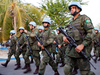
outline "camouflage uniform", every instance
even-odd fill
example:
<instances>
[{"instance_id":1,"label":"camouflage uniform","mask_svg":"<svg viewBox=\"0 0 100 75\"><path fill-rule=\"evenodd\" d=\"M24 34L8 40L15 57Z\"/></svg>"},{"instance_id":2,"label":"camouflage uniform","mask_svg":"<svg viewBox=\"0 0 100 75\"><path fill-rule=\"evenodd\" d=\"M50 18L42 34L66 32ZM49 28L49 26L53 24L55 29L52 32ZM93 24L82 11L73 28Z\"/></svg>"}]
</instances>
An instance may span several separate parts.
<instances>
[{"instance_id":1,"label":"camouflage uniform","mask_svg":"<svg viewBox=\"0 0 100 75\"><path fill-rule=\"evenodd\" d=\"M52 45L51 53L53 54L53 58L55 61L55 55L57 54L56 50L56 46L57 45L53 44ZM55 38L53 39L56 39L56 35L54 31L53 31L55 35L54 34Z\"/></svg>"},{"instance_id":2,"label":"camouflage uniform","mask_svg":"<svg viewBox=\"0 0 100 75\"><path fill-rule=\"evenodd\" d=\"M52 45L51 44L53 43L54 39L54 33L49 27L48 29L43 31L42 38L43 45L51 54ZM39 75L44 75L45 70L47 62L48 64L49 62L49 64L55 72L56 69L57 71L57 67L55 63L54 64L54 60L53 62L44 50L42 51L43 53L43 57L41 62L39 71Z\"/></svg>"},{"instance_id":3,"label":"camouflage uniform","mask_svg":"<svg viewBox=\"0 0 100 75\"><path fill-rule=\"evenodd\" d=\"M11 37L10 43L10 47L8 55L8 57L5 64L1 64L6 67L7 67L7 65L10 60L12 55L14 54L15 57L16 49L16 36L15 35Z\"/></svg>"},{"instance_id":4,"label":"camouflage uniform","mask_svg":"<svg viewBox=\"0 0 100 75\"><path fill-rule=\"evenodd\" d=\"M27 50L27 46L26 42L27 44L26 35L25 33L22 33L22 35L20 35L19 40L20 48L22 46L21 52L19 48L18 49L16 52L16 55L15 55L17 62L18 65L20 65L20 60L19 56L22 54L25 61L25 64L29 64L30 62L29 58L27 58L27 60L25 55ZM16 71L17 66L15 69Z\"/></svg>"},{"instance_id":5,"label":"camouflage uniform","mask_svg":"<svg viewBox=\"0 0 100 75\"><path fill-rule=\"evenodd\" d=\"M78 45L83 44L85 47L84 51L88 57L90 57L90 53L92 48L92 35L93 25L90 19L90 18L85 15L78 15L78 17L74 20L73 18L72 21L70 24L70 25L67 26L69 30L68 29L68 34L74 38L76 42L74 42ZM94 73L90 71L90 66L89 62L85 59L79 54L78 53L75 49L75 47L70 47L70 45L68 45L67 49L66 47L65 56L65 62L64 71L65 75L72 75L72 70L75 65L76 62L78 65L78 67L80 70L81 75L95 75ZM73 26L76 28L71 27Z\"/></svg>"},{"instance_id":6,"label":"camouflage uniform","mask_svg":"<svg viewBox=\"0 0 100 75\"><path fill-rule=\"evenodd\" d=\"M97 62L97 58L100 57L100 46L99 46L95 44L94 45L94 53L96 53L95 57L96 56L95 60L94 58L95 64ZM93 40L100 44L100 33L98 31L98 34L96 34ZM100 61L100 58L99 59Z\"/></svg>"},{"instance_id":7,"label":"camouflage uniform","mask_svg":"<svg viewBox=\"0 0 100 75\"><path fill-rule=\"evenodd\" d=\"M64 53L65 51L65 47L62 45L64 44L63 40L63 36L65 36L61 33L59 33L56 38L57 38L57 40L59 44L59 45L63 46L61 48L63 51ZM58 52L56 58L57 58L56 61L57 63L60 62L60 58L61 58L61 62L64 63L64 56L60 50L59 49L59 48L57 48Z\"/></svg>"},{"instance_id":8,"label":"camouflage uniform","mask_svg":"<svg viewBox=\"0 0 100 75\"><path fill-rule=\"evenodd\" d=\"M40 53L39 55L40 50L38 46L38 43L35 38L36 34L38 37L38 29L34 28L36 29L33 29L33 31L27 33L30 37L31 39L29 41L32 49L33 55L35 62L36 67L39 67L40 63Z\"/></svg>"}]
</instances>

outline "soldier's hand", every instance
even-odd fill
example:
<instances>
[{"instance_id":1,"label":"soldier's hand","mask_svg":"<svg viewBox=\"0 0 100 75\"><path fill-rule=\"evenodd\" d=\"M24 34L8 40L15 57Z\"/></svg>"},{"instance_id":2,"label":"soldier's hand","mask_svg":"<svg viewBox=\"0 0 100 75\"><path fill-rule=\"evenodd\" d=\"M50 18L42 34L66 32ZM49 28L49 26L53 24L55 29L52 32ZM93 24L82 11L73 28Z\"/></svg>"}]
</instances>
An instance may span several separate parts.
<instances>
[{"instance_id":1,"label":"soldier's hand","mask_svg":"<svg viewBox=\"0 0 100 75\"><path fill-rule=\"evenodd\" d=\"M56 44L56 41L54 41L54 44Z\"/></svg>"},{"instance_id":2,"label":"soldier's hand","mask_svg":"<svg viewBox=\"0 0 100 75\"><path fill-rule=\"evenodd\" d=\"M74 49L79 53L83 50L84 46L83 44L79 45Z\"/></svg>"},{"instance_id":3,"label":"soldier's hand","mask_svg":"<svg viewBox=\"0 0 100 75\"><path fill-rule=\"evenodd\" d=\"M58 48L61 48L61 45L58 45Z\"/></svg>"},{"instance_id":4,"label":"soldier's hand","mask_svg":"<svg viewBox=\"0 0 100 75\"><path fill-rule=\"evenodd\" d=\"M62 45L65 46L65 44Z\"/></svg>"},{"instance_id":5,"label":"soldier's hand","mask_svg":"<svg viewBox=\"0 0 100 75\"><path fill-rule=\"evenodd\" d=\"M22 49L22 46L19 48Z\"/></svg>"},{"instance_id":6,"label":"soldier's hand","mask_svg":"<svg viewBox=\"0 0 100 75\"><path fill-rule=\"evenodd\" d=\"M94 43L94 41L91 42Z\"/></svg>"},{"instance_id":7,"label":"soldier's hand","mask_svg":"<svg viewBox=\"0 0 100 75\"><path fill-rule=\"evenodd\" d=\"M17 44L18 46L18 41Z\"/></svg>"},{"instance_id":8,"label":"soldier's hand","mask_svg":"<svg viewBox=\"0 0 100 75\"><path fill-rule=\"evenodd\" d=\"M71 43L66 39L68 38L64 36L63 39L64 42Z\"/></svg>"},{"instance_id":9,"label":"soldier's hand","mask_svg":"<svg viewBox=\"0 0 100 75\"><path fill-rule=\"evenodd\" d=\"M41 44L41 48L44 49L44 48Z\"/></svg>"},{"instance_id":10,"label":"soldier's hand","mask_svg":"<svg viewBox=\"0 0 100 75\"><path fill-rule=\"evenodd\" d=\"M25 33L27 33L27 30L24 30Z\"/></svg>"},{"instance_id":11,"label":"soldier's hand","mask_svg":"<svg viewBox=\"0 0 100 75\"><path fill-rule=\"evenodd\" d=\"M26 44L28 45L28 41Z\"/></svg>"},{"instance_id":12,"label":"soldier's hand","mask_svg":"<svg viewBox=\"0 0 100 75\"><path fill-rule=\"evenodd\" d=\"M38 46L42 47L41 46L40 41L39 43L38 41Z\"/></svg>"}]
</instances>

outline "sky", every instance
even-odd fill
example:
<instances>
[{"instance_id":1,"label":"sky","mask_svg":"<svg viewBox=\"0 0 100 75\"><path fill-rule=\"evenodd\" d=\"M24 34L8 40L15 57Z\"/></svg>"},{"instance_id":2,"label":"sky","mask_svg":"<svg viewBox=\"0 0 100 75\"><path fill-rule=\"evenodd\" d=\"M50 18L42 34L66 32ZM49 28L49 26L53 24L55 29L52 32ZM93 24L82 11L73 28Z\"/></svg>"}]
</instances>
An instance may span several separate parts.
<instances>
[{"instance_id":1,"label":"sky","mask_svg":"<svg viewBox=\"0 0 100 75\"><path fill-rule=\"evenodd\" d=\"M100 0L83 0L83 2L89 1L88 4L89 5L82 5L82 10L81 14L84 14L91 18L92 22L95 28L100 22L100 8L99 10L100 4ZM40 4L42 0L21 0L28 3L31 3L35 6L40 7L39 2Z\"/></svg>"}]
</instances>

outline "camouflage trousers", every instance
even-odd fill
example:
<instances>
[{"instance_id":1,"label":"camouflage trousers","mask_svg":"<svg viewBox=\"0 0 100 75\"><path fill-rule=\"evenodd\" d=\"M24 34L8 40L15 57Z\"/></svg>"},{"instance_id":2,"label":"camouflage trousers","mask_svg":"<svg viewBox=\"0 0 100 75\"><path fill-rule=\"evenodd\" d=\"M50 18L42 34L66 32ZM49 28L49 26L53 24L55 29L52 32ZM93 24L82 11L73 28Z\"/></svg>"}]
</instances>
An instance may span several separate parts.
<instances>
[{"instance_id":1,"label":"camouflage trousers","mask_svg":"<svg viewBox=\"0 0 100 75\"><path fill-rule=\"evenodd\" d=\"M39 52L41 51L37 50L33 50L33 59L34 57L36 67L39 67L40 63L40 56Z\"/></svg>"},{"instance_id":2,"label":"camouflage trousers","mask_svg":"<svg viewBox=\"0 0 100 75\"><path fill-rule=\"evenodd\" d=\"M64 62L64 55L60 52L59 51L56 57L56 62L60 62L60 57L61 59L61 61Z\"/></svg>"},{"instance_id":3,"label":"camouflage trousers","mask_svg":"<svg viewBox=\"0 0 100 75\"><path fill-rule=\"evenodd\" d=\"M94 47L94 53L96 53L96 57L100 57L100 47Z\"/></svg>"},{"instance_id":4,"label":"camouflage trousers","mask_svg":"<svg viewBox=\"0 0 100 75\"><path fill-rule=\"evenodd\" d=\"M6 61L8 61L9 62L11 58L12 55L14 54L15 57L16 51L14 51L12 52L10 48L9 50L8 57Z\"/></svg>"},{"instance_id":5,"label":"camouflage trousers","mask_svg":"<svg viewBox=\"0 0 100 75\"><path fill-rule=\"evenodd\" d=\"M74 66L75 68L75 62L78 66L78 67L80 70L81 75L96 75L91 71L90 70L90 65L86 59L78 58L74 58L67 56L66 55L65 60L64 73L66 75L72 75L72 70Z\"/></svg>"},{"instance_id":6,"label":"camouflage trousers","mask_svg":"<svg viewBox=\"0 0 100 75\"><path fill-rule=\"evenodd\" d=\"M44 50L43 52L43 56L42 60L40 64L39 74L44 75L45 69L47 64L49 64L55 72L56 69L57 71L57 67L54 61L53 62Z\"/></svg>"},{"instance_id":7,"label":"camouflage trousers","mask_svg":"<svg viewBox=\"0 0 100 75\"><path fill-rule=\"evenodd\" d=\"M27 51L26 50L22 50L22 52L21 52L18 50L17 49L15 56L17 63L20 63L20 58L19 57L22 53L24 60L25 64L29 64L30 62L29 57L25 58L27 57L25 56L27 53Z\"/></svg>"}]
</instances>

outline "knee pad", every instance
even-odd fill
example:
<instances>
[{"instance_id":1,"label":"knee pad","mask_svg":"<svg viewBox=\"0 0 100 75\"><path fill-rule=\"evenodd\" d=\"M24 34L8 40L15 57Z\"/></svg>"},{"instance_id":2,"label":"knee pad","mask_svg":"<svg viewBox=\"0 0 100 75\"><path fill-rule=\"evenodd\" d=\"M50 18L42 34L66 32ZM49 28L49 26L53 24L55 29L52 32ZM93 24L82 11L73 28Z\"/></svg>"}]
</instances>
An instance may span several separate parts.
<instances>
[{"instance_id":1,"label":"knee pad","mask_svg":"<svg viewBox=\"0 0 100 75\"><path fill-rule=\"evenodd\" d=\"M72 75L72 67L71 66L66 64L64 67L64 71L65 75Z\"/></svg>"}]
</instances>

